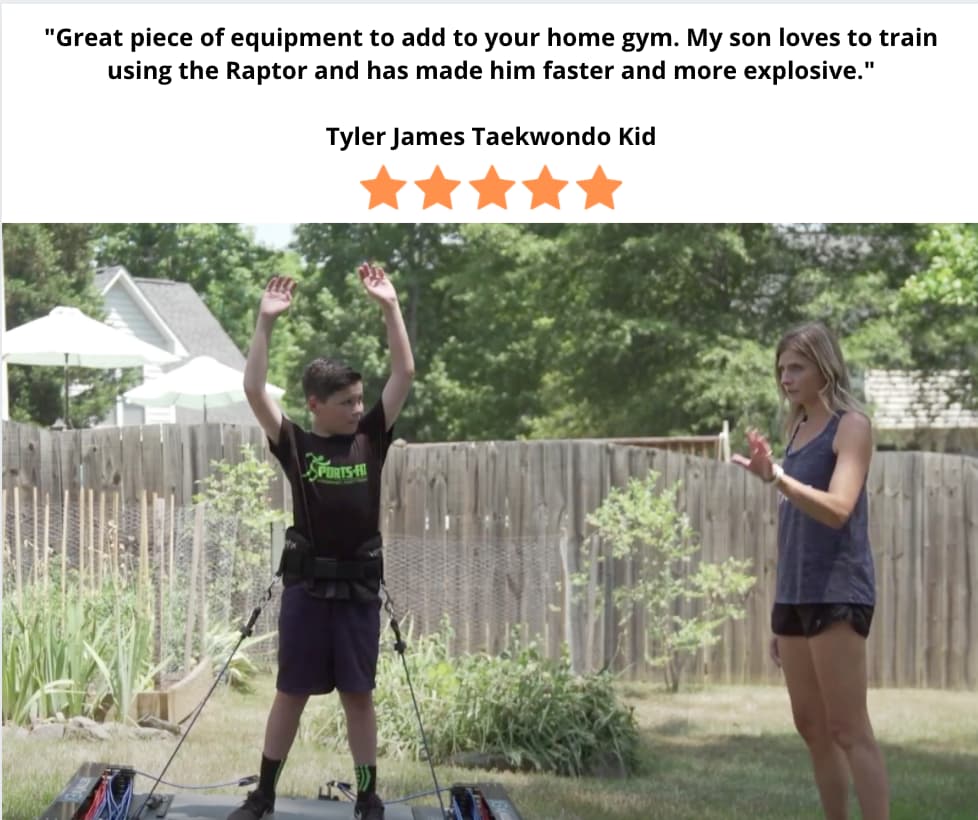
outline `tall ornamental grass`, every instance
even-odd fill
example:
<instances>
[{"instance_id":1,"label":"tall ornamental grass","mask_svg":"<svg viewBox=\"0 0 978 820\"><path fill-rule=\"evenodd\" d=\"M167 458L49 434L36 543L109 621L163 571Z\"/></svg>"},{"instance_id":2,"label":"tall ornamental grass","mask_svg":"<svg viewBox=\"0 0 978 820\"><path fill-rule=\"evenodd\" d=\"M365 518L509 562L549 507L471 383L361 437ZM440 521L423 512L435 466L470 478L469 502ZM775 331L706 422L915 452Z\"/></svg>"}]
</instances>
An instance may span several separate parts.
<instances>
[{"instance_id":1,"label":"tall ornamental grass","mask_svg":"<svg viewBox=\"0 0 978 820\"><path fill-rule=\"evenodd\" d=\"M111 708L118 720L126 718L138 692L150 686L157 668L153 668L153 619L149 608L138 603L134 589L110 580L92 592L71 585L63 601L59 591L35 586L26 588L19 604L10 594L3 599L2 667L3 721L23 725L35 718L49 718L60 712L65 716L99 716Z\"/></svg>"}]
</instances>

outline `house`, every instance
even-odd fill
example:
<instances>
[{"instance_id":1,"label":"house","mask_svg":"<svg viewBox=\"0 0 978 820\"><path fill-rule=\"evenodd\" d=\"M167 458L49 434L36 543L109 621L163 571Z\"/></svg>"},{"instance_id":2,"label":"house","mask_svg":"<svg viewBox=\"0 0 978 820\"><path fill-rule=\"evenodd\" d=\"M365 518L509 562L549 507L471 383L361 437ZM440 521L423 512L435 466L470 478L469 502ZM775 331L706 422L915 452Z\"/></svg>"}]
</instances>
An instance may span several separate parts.
<instances>
[{"instance_id":1,"label":"house","mask_svg":"<svg viewBox=\"0 0 978 820\"><path fill-rule=\"evenodd\" d=\"M865 372L863 387L866 400L872 412L877 443L881 448L907 450L911 449L978 454L978 411L965 408L959 403L950 399L951 388L962 374L952 371L925 374L913 371L869 369Z\"/></svg>"},{"instance_id":2,"label":"house","mask_svg":"<svg viewBox=\"0 0 978 820\"><path fill-rule=\"evenodd\" d=\"M182 361L174 365L144 367L144 377L147 381L186 362L189 358L205 354L235 369L244 370L245 358L190 284L163 279L132 277L122 265L99 270L95 276L95 285L104 297L108 324L131 333L140 339L180 356ZM148 407L127 403L120 398L115 414L104 424L129 425L159 423L199 423L203 421L203 411L172 407ZM242 403L226 407L207 409L207 421L240 424L256 424L247 403Z\"/></svg>"}]
</instances>

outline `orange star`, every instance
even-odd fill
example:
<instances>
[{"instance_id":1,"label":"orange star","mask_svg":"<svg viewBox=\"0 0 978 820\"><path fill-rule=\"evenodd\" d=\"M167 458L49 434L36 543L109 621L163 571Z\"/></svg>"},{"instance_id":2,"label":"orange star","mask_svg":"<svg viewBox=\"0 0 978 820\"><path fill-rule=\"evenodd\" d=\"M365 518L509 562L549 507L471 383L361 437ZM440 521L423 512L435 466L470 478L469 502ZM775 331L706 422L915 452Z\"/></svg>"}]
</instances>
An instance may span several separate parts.
<instances>
[{"instance_id":1,"label":"orange star","mask_svg":"<svg viewBox=\"0 0 978 820\"><path fill-rule=\"evenodd\" d=\"M460 184L459 180L446 179L441 171L440 166L436 165L431 177L425 180L419 180L414 183L424 191L423 210L437 204L440 204L452 210L451 192Z\"/></svg>"},{"instance_id":2,"label":"orange star","mask_svg":"<svg viewBox=\"0 0 978 820\"><path fill-rule=\"evenodd\" d=\"M558 180L553 178L546 164L537 179L522 182L532 193L531 209L547 203L557 209L560 209L559 198L560 191L568 184L566 180Z\"/></svg>"},{"instance_id":3,"label":"orange star","mask_svg":"<svg viewBox=\"0 0 978 820\"><path fill-rule=\"evenodd\" d=\"M405 185L407 181L392 179L383 164L376 178L368 180L362 180L361 183L370 193L369 209L386 204L397 210L397 192Z\"/></svg>"},{"instance_id":4,"label":"orange star","mask_svg":"<svg viewBox=\"0 0 978 820\"><path fill-rule=\"evenodd\" d=\"M471 185L479 192L478 208L480 209L491 204L495 204L506 210L506 192L514 185L515 181L501 179L492 164L484 179L469 181Z\"/></svg>"},{"instance_id":5,"label":"orange star","mask_svg":"<svg viewBox=\"0 0 978 820\"><path fill-rule=\"evenodd\" d=\"M622 184L620 180L608 179L600 164L591 179L576 182L587 193L585 210L595 205L602 204L614 210L613 192Z\"/></svg>"}]
</instances>

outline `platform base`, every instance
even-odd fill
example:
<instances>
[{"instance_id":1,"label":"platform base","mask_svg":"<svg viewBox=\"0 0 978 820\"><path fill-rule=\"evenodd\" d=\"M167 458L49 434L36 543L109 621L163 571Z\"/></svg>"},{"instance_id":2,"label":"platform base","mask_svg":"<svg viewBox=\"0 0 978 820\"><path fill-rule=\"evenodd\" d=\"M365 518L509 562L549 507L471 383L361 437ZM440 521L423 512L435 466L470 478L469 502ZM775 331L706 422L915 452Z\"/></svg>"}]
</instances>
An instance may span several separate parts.
<instances>
[{"instance_id":1,"label":"platform base","mask_svg":"<svg viewBox=\"0 0 978 820\"><path fill-rule=\"evenodd\" d=\"M244 801L245 795L243 791L240 796L222 795L154 794L150 801L162 798L160 804L147 807L137 814L145 799L145 794L134 796L129 820L168 820L223 820ZM276 800L274 818L278 820L353 820L353 803L349 801L340 801L288 798L279 796ZM385 820L444 820L438 807L414 807L398 804L385 807Z\"/></svg>"}]
</instances>

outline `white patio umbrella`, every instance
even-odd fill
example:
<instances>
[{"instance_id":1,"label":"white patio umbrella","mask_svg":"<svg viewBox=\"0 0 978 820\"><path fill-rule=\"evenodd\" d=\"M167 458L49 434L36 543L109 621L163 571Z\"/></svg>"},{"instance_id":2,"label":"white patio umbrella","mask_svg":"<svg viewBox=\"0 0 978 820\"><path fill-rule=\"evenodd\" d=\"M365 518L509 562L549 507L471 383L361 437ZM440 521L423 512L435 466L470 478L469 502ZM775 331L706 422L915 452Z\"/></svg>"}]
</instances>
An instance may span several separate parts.
<instances>
[{"instance_id":1,"label":"white patio umbrella","mask_svg":"<svg viewBox=\"0 0 978 820\"><path fill-rule=\"evenodd\" d=\"M131 403L154 407L171 406L203 410L205 422L208 408L217 408L245 401L242 371L223 364L208 356L204 355L195 357L182 365L125 393L124 398ZM284 394L284 390L268 383L265 390L277 400Z\"/></svg>"},{"instance_id":2,"label":"white patio umbrella","mask_svg":"<svg viewBox=\"0 0 978 820\"><path fill-rule=\"evenodd\" d=\"M69 403L67 370L69 366L104 369L134 367L150 364L166 364L179 361L179 357L167 351L142 341L131 334L117 329L89 317L75 307L56 307L47 315L7 331L3 337L2 360L12 364L47 366L63 366L65 375L65 421L67 425Z\"/></svg>"}]
</instances>

